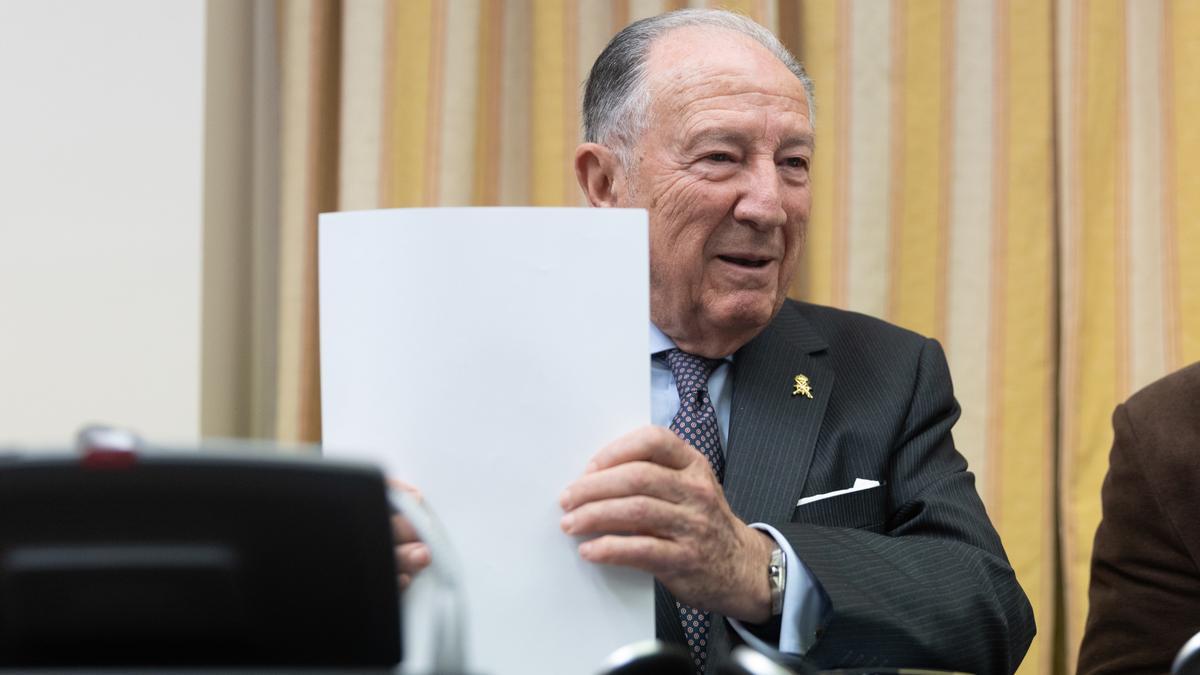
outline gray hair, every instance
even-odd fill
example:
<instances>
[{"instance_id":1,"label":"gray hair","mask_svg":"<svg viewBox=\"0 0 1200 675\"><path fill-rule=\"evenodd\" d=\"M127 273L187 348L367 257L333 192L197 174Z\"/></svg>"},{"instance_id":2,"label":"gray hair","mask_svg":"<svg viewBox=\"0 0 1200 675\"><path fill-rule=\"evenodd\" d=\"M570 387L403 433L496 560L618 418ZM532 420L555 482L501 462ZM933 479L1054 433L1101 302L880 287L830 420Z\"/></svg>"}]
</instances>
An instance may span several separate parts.
<instances>
[{"instance_id":1,"label":"gray hair","mask_svg":"<svg viewBox=\"0 0 1200 675\"><path fill-rule=\"evenodd\" d=\"M645 128L650 96L646 80L646 59L653 43L670 31L684 27L707 26L725 29L748 36L766 48L796 76L805 91L810 120L815 120L813 84L803 67L772 32L747 17L729 11L709 9L683 9L633 22L614 36L594 63L586 82L582 108L584 139L589 142L605 143L615 147L623 162L628 165L627 152Z\"/></svg>"}]
</instances>

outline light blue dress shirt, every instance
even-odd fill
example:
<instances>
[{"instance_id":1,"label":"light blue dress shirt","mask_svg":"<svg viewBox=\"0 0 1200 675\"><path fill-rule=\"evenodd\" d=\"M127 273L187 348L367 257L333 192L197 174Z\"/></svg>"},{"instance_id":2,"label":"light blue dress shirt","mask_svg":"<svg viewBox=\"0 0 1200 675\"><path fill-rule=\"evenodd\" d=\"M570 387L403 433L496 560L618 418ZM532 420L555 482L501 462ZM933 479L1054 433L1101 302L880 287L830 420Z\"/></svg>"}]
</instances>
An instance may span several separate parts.
<instances>
[{"instance_id":1,"label":"light blue dress shirt","mask_svg":"<svg viewBox=\"0 0 1200 675\"><path fill-rule=\"evenodd\" d=\"M749 631L738 620L730 619L731 625L748 644L761 651L768 652L776 650L793 654L805 654L816 641L816 632L830 609L825 594L820 590L819 583L793 550L787 539L773 527L764 523L752 523L751 527L761 530L772 536L785 554L787 574L781 618L780 640L778 646L768 644ZM651 388L651 418L653 424L667 428L679 408L680 402L674 376L661 352L676 348L672 340L650 322ZM710 376L708 384L709 395L716 412L723 453L728 444L729 422L732 403L732 383L730 378L732 357L726 357Z\"/></svg>"}]
</instances>

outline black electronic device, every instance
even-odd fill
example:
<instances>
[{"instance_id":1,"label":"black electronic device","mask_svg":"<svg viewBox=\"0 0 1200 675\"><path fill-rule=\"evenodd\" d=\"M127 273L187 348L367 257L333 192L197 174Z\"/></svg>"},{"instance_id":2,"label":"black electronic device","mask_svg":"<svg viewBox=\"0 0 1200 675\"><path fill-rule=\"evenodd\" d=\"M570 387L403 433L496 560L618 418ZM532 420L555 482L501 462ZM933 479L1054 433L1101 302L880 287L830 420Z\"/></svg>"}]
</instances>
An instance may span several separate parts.
<instances>
[{"instance_id":1,"label":"black electronic device","mask_svg":"<svg viewBox=\"0 0 1200 675\"><path fill-rule=\"evenodd\" d=\"M77 453L0 455L0 667L288 667L361 669L391 667L401 660L399 602L386 482L376 468L309 459L188 452L93 448Z\"/></svg>"}]
</instances>

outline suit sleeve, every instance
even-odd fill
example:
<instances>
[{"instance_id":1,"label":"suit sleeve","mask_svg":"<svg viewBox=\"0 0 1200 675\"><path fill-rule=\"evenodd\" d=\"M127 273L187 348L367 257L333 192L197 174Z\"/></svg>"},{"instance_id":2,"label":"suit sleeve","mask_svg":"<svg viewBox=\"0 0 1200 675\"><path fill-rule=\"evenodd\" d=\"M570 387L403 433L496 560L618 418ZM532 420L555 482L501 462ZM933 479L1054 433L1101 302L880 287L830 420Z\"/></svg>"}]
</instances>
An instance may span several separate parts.
<instances>
[{"instance_id":1,"label":"suit sleeve","mask_svg":"<svg viewBox=\"0 0 1200 675\"><path fill-rule=\"evenodd\" d=\"M1191 637L1197 626L1197 608L1200 604L1200 576L1177 528L1190 526L1194 523L1180 523L1176 513L1163 507L1162 496L1168 485L1154 476L1165 475L1165 480L1196 474L1193 467L1164 465L1164 450L1141 435L1127 405L1120 405L1113 414L1114 439L1109 468L1102 490L1103 518L1095 537L1089 594L1089 613L1077 668L1080 674L1124 672L1167 672L1178 649Z\"/></svg>"},{"instance_id":2,"label":"suit sleeve","mask_svg":"<svg viewBox=\"0 0 1200 675\"><path fill-rule=\"evenodd\" d=\"M904 423L890 450L886 479L892 507L885 523L876 531L798 523L771 523L790 541L795 551L817 578L832 602L832 616L807 658L819 667L924 667L980 673L1012 673L1020 663L1035 633L1031 607L1005 556L999 539L987 516L963 457L955 450L950 431L960 411L952 393L948 369L942 350L935 341L926 340L917 361L915 382Z\"/></svg>"}]
</instances>

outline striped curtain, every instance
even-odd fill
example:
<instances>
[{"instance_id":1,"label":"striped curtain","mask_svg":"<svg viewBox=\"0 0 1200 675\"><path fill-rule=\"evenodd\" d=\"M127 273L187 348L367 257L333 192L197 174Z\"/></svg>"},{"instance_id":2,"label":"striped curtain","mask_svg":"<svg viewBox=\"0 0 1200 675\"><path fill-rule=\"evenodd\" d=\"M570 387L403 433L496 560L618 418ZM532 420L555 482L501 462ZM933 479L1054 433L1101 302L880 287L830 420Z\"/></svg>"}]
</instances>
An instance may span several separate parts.
<instances>
[{"instance_id":1,"label":"striped curtain","mask_svg":"<svg viewBox=\"0 0 1200 675\"><path fill-rule=\"evenodd\" d=\"M1141 1L1059 0L1057 7L1059 245L1061 252L1060 502L1067 643L1073 651L1079 642L1087 605L1087 578L1094 532L1100 518L1098 491L1107 467L1107 453L1112 436L1109 420L1114 405L1159 376L1200 359L1200 207L1200 83L1187 68L1200 62L1200 4L1191 0Z\"/></svg>"},{"instance_id":2,"label":"striped curtain","mask_svg":"<svg viewBox=\"0 0 1200 675\"><path fill-rule=\"evenodd\" d=\"M280 61L280 222L275 349L274 435L286 441L320 439L315 250L316 214L322 211L437 205L581 205L569 158L578 142L580 83L610 36L630 21L682 6L721 6L744 12L775 31L805 62L816 82L818 147L814 172L814 212L794 296L872 314L940 339L946 348L964 414L954 433L1036 613L1039 630L1022 672L1072 672L1086 609L1088 565L1111 435L1108 417L1114 405L1143 384L1200 357L1200 269L1186 263L1200 258L1200 161L1200 86L1187 77L1187 63L1200 63L1200 3L1183 0L747 0L741 2L636 0L291 0L276 4Z\"/></svg>"}]
</instances>

